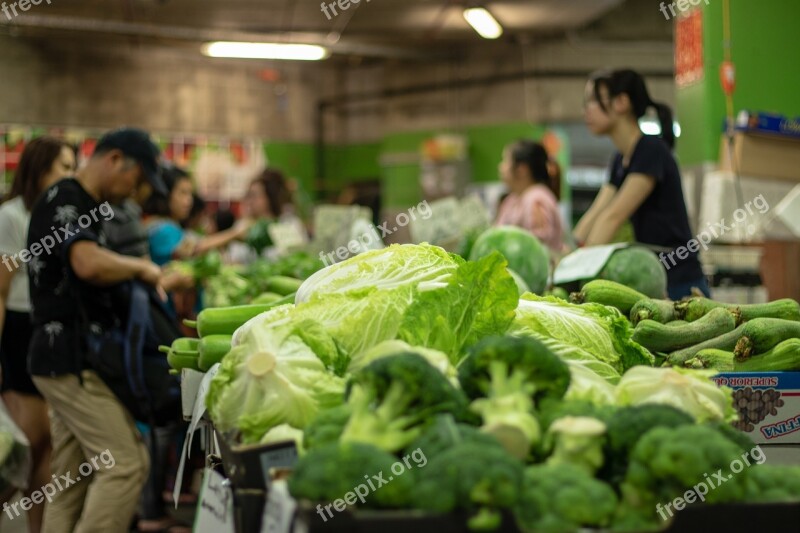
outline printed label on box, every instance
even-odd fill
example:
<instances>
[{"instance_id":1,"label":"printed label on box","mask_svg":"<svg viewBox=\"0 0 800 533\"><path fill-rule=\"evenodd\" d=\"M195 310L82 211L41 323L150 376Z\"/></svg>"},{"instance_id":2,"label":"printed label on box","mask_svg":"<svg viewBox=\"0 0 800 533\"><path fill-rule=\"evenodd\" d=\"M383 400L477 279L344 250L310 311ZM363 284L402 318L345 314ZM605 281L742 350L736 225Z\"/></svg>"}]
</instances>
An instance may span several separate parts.
<instances>
[{"instance_id":1,"label":"printed label on box","mask_svg":"<svg viewBox=\"0 0 800 533\"><path fill-rule=\"evenodd\" d=\"M721 373L712 378L721 386L727 386L733 389L734 407L741 418L733 426L749 435L756 443L779 444L793 444L800 443L800 372L759 372L755 373Z\"/></svg>"}]
</instances>

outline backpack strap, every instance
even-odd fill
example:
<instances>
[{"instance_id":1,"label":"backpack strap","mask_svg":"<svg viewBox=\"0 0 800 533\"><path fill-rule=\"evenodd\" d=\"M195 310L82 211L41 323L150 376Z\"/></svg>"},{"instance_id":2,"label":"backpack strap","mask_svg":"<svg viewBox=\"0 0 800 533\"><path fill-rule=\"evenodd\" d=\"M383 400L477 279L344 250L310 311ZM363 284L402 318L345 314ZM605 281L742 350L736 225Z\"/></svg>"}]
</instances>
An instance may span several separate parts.
<instances>
[{"instance_id":1,"label":"backpack strap","mask_svg":"<svg viewBox=\"0 0 800 533\"><path fill-rule=\"evenodd\" d=\"M131 285L129 314L123 346L123 352L127 378L132 391L139 401L146 403L150 401L150 395L145 382L142 358L145 336L150 320L149 298L147 290L140 283L134 282Z\"/></svg>"}]
</instances>

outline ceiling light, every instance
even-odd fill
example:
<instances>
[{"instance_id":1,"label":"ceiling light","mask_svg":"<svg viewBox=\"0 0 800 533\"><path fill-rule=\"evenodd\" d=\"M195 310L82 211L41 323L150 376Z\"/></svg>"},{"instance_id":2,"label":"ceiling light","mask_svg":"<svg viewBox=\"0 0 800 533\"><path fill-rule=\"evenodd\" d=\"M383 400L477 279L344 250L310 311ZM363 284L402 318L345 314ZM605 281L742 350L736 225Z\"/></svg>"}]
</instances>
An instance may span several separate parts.
<instances>
[{"instance_id":1,"label":"ceiling light","mask_svg":"<svg viewBox=\"0 0 800 533\"><path fill-rule=\"evenodd\" d=\"M296 60L318 60L325 59L329 54L328 50L322 46L302 44L266 43L244 42L232 42L219 41L204 44L202 48L203 54L211 57L232 58L257 59Z\"/></svg>"},{"instance_id":2,"label":"ceiling light","mask_svg":"<svg viewBox=\"0 0 800 533\"><path fill-rule=\"evenodd\" d=\"M641 118L639 124L643 134L656 136L661 135L661 127L659 122L651 118ZM676 138L681 136L682 131L679 123L676 120L673 124L673 131Z\"/></svg>"},{"instance_id":3,"label":"ceiling light","mask_svg":"<svg viewBox=\"0 0 800 533\"><path fill-rule=\"evenodd\" d=\"M488 39L495 39L501 36L503 32L502 28L495 18L482 6L477 8L468 8L464 10L463 15L466 20L481 37Z\"/></svg>"}]
</instances>

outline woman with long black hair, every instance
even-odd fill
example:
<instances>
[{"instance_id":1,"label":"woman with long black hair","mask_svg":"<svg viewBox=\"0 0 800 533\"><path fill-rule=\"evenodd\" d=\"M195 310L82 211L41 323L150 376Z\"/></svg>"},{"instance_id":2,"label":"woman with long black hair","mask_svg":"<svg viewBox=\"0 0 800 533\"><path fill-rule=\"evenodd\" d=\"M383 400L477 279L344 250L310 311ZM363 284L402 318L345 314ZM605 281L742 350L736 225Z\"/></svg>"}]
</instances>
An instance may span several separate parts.
<instances>
[{"instance_id":1,"label":"woman with long black hair","mask_svg":"<svg viewBox=\"0 0 800 533\"><path fill-rule=\"evenodd\" d=\"M696 248L694 252L686 246L693 239L684 199L679 168L672 153L675 143L672 111L666 104L654 102L648 91L643 77L635 71L626 69L594 74L586 85L584 115L586 124L593 133L610 137L617 150L610 167L610 180L601 189L590 208L575 227L574 236L578 243L588 245L607 244L625 221L630 220L637 241L668 250L659 255L667 271L669 296L674 300L689 295L693 286L708 294L708 285L703 275ZM646 114L648 109L655 109L661 128L661 137L645 135L641 132L638 121Z\"/></svg>"},{"instance_id":2,"label":"woman with long black hair","mask_svg":"<svg viewBox=\"0 0 800 533\"><path fill-rule=\"evenodd\" d=\"M0 266L0 368L2 372L1 395L11 417L26 435L31 447L32 463L28 487L23 493L27 497L50 480L50 460L51 444L50 425L46 402L34 384L27 369L28 346L33 332L27 270L39 268L38 256L29 262L17 261L16 257L26 248L30 213L37 199L52 185L73 173L76 166L75 150L64 140L42 135L25 145L17 168L9 197L0 207L0 254L4 260L4 266ZM39 532L42 527L44 504L40 502L32 506L27 514L29 532ZM6 500L9 494L3 494L0 503Z\"/></svg>"}]
</instances>

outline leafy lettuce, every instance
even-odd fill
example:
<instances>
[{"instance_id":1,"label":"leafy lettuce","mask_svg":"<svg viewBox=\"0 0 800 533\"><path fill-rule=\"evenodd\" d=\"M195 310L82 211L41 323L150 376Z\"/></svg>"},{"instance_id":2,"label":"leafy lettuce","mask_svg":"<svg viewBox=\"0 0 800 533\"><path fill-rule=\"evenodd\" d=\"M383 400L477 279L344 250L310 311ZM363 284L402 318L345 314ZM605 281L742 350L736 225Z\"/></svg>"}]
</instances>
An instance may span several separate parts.
<instances>
[{"instance_id":1,"label":"leafy lettuce","mask_svg":"<svg viewBox=\"0 0 800 533\"><path fill-rule=\"evenodd\" d=\"M579 305L571 304L554 297L541 297L531 294L525 294L519 301L515 318L508 333L516 335L536 334L554 339L564 344L574 346L591 355L596 359L611 366L620 373L636 365L654 365L654 358L645 348L631 340L632 329L626 318L615 308L592 303Z\"/></svg>"},{"instance_id":2,"label":"leafy lettuce","mask_svg":"<svg viewBox=\"0 0 800 533\"><path fill-rule=\"evenodd\" d=\"M642 366L630 370L624 374L615 391L617 404L621 406L655 403L669 405L687 412L699 422L718 421L732 422L737 420L738 416L733 406L732 390L727 387L720 387L710 378L716 374L716 370L700 370L676 368L649 368Z\"/></svg>"},{"instance_id":3,"label":"leafy lettuce","mask_svg":"<svg viewBox=\"0 0 800 533\"><path fill-rule=\"evenodd\" d=\"M465 261L459 257L449 254L442 248L423 243L419 244L393 245L389 247L360 254L341 263L331 265L317 272L305 280L297 292L295 300L296 304L307 302L315 298L332 294L340 294L367 289L378 289L383 290L401 287L418 287L422 290L444 286L453 274Z\"/></svg>"}]
</instances>

